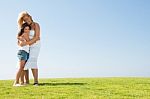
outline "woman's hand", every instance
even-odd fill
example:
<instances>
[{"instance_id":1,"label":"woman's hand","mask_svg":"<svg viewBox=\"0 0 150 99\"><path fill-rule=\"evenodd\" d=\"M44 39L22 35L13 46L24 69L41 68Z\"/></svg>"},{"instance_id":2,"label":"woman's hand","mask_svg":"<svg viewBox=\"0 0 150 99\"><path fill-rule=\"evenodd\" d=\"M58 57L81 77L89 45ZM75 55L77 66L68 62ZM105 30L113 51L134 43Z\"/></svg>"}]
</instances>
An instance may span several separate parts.
<instances>
[{"instance_id":1,"label":"woman's hand","mask_svg":"<svg viewBox=\"0 0 150 99\"><path fill-rule=\"evenodd\" d=\"M29 44L26 42L20 42L19 44L21 47Z\"/></svg>"}]
</instances>

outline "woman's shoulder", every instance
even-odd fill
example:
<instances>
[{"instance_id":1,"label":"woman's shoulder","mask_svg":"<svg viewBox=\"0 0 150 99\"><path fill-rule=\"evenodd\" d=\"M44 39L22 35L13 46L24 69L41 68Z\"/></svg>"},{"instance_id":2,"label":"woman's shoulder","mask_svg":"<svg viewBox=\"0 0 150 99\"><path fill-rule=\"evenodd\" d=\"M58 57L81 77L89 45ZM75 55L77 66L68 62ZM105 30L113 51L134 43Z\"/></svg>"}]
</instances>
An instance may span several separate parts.
<instances>
[{"instance_id":1,"label":"woman's shoulder","mask_svg":"<svg viewBox=\"0 0 150 99\"><path fill-rule=\"evenodd\" d=\"M40 27L38 23L34 22L35 26L34 24L34 29L35 31L39 31L40 29Z\"/></svg>"},{"instance_id":2,"label":"woman's shoulder","mask_svg":"<svg viewBox=\"0 0 150 99\"><path fill-rule=\"evenodd\" d=\"M35 26L39 26L39 23L35 22L34 21Z\"/></svg>"},{"instance_id":3,"label":"woman's shoulder","mask_svg":"<svg viewBox=\"0 0 150 99\"><path fill-rule=\"evenodd\" d=\"M40 27L38 23L36 22L34 22L34 30L39 29L40 29Z\"/></svg>"}]
</instances>

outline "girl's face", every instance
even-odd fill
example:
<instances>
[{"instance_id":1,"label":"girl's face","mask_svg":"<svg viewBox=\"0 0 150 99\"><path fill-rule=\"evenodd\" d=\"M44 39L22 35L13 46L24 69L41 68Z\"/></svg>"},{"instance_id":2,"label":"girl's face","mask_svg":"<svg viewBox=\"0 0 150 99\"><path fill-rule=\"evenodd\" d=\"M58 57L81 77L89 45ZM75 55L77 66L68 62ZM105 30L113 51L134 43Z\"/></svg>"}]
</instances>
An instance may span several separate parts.
<instances>
[{"instance_id":1,"label":"girl's face","mask_svg":"<svg viewBox=\"0 0 150 99\"><path fill-rule=\"evenodd\" d=\"M24 32L27 33L31 32L30 31L30 28L28 26L24 28Z\"/></svg>"},{"instance_id":2,"label":"girl's face","mask_svg":"<svg viewBox=\"0 0 150 99\"><path fill-rule=\"evenodd\" d=\"M23 17L24 22L28 23L29 25L33 22L32 21L30 17L26 15L26 16Z\"/></svg>"}]
</instances>

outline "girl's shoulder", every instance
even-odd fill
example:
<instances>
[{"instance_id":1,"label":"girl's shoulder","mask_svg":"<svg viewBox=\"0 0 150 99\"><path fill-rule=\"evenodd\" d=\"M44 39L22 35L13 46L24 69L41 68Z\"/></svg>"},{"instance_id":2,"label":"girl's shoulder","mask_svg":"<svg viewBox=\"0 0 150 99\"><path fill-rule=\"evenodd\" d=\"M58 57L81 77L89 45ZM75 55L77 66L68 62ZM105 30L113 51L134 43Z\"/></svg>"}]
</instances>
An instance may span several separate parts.
<instances>
[{"instance_id":1,"label":"girl's shoulder","mask_svg":"<svg viewBox=\"0 0 150 99\"><path fill-rule=\"evenodd\" d=\"M20 36L24 37L26 34L27 33L24 33Z\"/></svg>"},{"instance_id":2,"label":"girl's shoulder","mask_svg":"<svg viewBox=\"0 0 150 99\"><path fill-rule=\"evenodd\" d=\"M22 37L25 37L29 35L29 33L24 33L23 32Z\"/></svg>"}]
</instances>

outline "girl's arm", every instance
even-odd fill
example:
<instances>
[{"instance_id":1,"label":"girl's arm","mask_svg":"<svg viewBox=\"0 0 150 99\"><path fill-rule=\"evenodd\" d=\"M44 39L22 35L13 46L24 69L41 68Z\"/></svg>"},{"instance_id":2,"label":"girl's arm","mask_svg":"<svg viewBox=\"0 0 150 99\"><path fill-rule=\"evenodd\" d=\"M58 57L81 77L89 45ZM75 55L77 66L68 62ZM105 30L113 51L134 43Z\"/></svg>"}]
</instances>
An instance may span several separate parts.
<instances>
[{"instance_id":1,"label":"girl's arm","mask_svg":"<svg viewBox=\"0 0 150 99\"><path fill-rule=\"evenodd\" d=\"M35 23L35 34L33 38L25 44L27 45L31 45L33 44L38 40L40 40L40 27L38 23Z\"/></svg>"},{"instance_id":2,"label":"girl's arm","mask_svg":"<svg viewBox=\"0 0 150 99\"><path fill-rule=\"evenodd\" d=\"M29 37L29 33L25 33L22 35L24 39L26 42L30 41Z\"/></svg>"}]
</instances>

